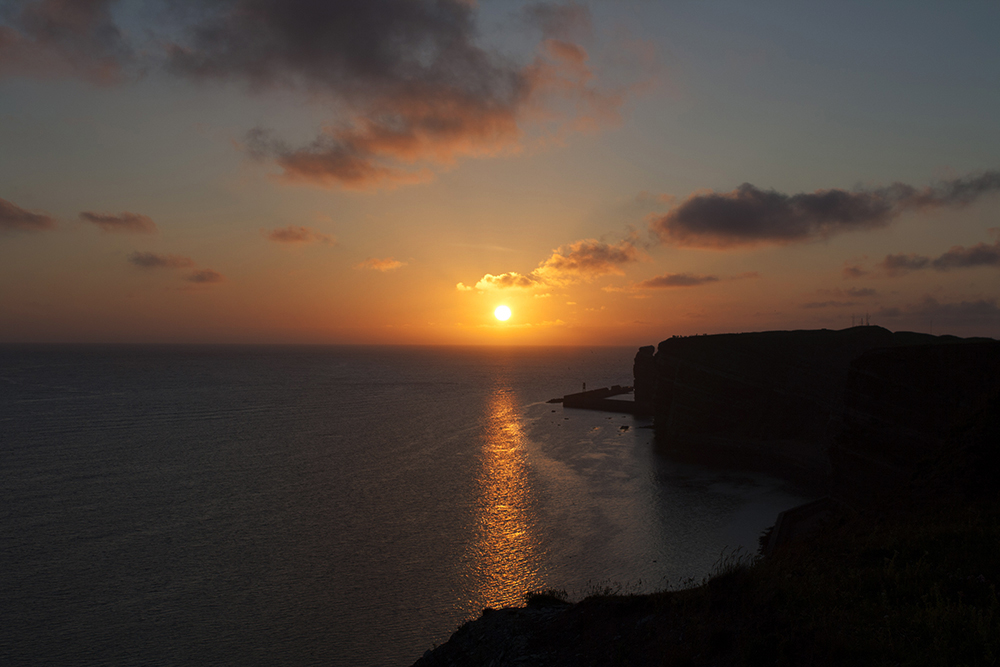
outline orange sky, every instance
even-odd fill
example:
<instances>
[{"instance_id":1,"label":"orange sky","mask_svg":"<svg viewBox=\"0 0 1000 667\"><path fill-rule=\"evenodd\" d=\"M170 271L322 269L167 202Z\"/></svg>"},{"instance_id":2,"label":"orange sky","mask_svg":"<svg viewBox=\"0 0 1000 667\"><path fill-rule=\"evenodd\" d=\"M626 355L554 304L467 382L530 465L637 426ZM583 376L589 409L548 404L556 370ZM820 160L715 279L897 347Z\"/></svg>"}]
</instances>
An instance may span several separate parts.
<instances>
[{"instance_id":1,"label":"orange sky","mask_svg":"<svg viewBox=\"0 0 1000 667\"><path fill-rule=\"evenodd\" d=\"M0 313L0 342L153 342L641 345L679 334L848 326L864 317L887 328L1000 337L1000 176L997 172L1000 48L986 26L996 25L997 8L914 3L908 14L869 8L862 24L849 11L793 6L748 9L740 3L478 3L381 0L364 5L228 0L208 9L174 12L164 2L67 4L50 0L16 1L0 24ZM504 324L492 316L501 303L514 313Z\"/></svg>"}]
</instances>

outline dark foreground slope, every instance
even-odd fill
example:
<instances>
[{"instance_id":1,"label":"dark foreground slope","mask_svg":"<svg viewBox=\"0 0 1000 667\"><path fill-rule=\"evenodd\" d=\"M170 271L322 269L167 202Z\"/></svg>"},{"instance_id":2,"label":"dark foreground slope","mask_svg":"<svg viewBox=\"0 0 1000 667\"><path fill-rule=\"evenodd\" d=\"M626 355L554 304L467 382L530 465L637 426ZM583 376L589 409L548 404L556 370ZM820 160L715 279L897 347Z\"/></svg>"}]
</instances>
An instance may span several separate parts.
<instances>
[{"instance_id":1,"label":"dark foreground slope","mask_svg":"<svg viewBox=\"0 0 1000 667\"><path fill-rule=\"evenodd\" d=\"M449 641L417 662L420 667L475 665L813 665L950 664L987 665L1000 663L1000 480L1000 342L953 341L954 345L923 345L874 348L845 363L839 409L824 436L833 445L831 491L839 498L820 527L787 543L766 558L720 562L717 574L691 589L625 597L594 596L570 605L548 596L535 596L525 608L488 611L458 630ZM714 359L731 359L730 370L755 367L715 350ZM817 374L823 363L803 358Z\"/></svg>"},{"instance_id":2,"label":"dark foreground slope","mask_svg":"<svg viewBox=\"0 0 1000 667\"><path fill-rule=\"evenodd\" d=\"M1000 547L1000 514L995 503L935 507L920 514L846 513L833 518L824 532L753 565L729 568L694 589L630 597L592 597L575 604L493 611L464 626L444 645L415 663L420 667L488 665L584 666L593 665L991 665L1000 655L1000 565L995 555Z\"/></svg>"}]
</instances>

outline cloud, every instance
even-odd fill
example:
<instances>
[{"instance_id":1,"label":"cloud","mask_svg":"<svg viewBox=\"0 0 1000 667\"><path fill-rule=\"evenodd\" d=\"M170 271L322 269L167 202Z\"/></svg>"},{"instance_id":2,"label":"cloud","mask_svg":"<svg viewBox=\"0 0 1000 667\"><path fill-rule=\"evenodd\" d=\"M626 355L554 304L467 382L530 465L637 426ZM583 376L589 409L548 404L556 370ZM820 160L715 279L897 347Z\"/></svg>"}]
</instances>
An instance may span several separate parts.
<instances>
[{"instance_id":1,"label":"cloud","mask_svg":"<svg viewBox=\"0 0 1000 667\"><path fill-rule=\"evenodd\" d=\"M486 274L476 283L475 288L480 290L493 289L505 289L518 288L525 289L539 286L544 284L542 280L533 274L526 275L515 272L508 272L498 275Z\"/></svg>"},{"instance_id":2,"label":"cloud","mask_svg":"<svg viewBox=\"0 0 1000 667\"><path fill-rule=\"evenodd\" d=\"M528 274L509 272L497 275L487 274L476 283L476 290L517 288L524 289L552 285L561 285L590 280L603 275L623 275L622 265L638 261L643 255L629 238L613 244L593 239L585 239L556 248L549 257L541 262L538 267Z\"/></svg>"},{"instance_id":3,"label":"cloud","mask_svg":"<svg viewBox=\"0 0 1000 667\"><path fill-rule=\"evenodd\" d=\"M638 261L642 256L642 252L629 239L613 244L593 239L585 239L556 248L550 257L542 262L533 273L542 280L550 282L571 281L611 274L622 275L621 266Z\"/></svg>"},{"instance_id":4,"label":"cloud","mask_svg":"<svg viewBox=\"0 0 1000 667\"><path fill-rule=\"evenodd\" d=\"M887 255L878 265L891 276L901 275L909 272L930 268L940 271L985 266L993 266L1000 267L1000 240L992 245L981 243L971 247L955 246L936 258L931 258L912 253L906 254Z\"/></svg>"},{"instance_id":5,"label":"cloud","mask_svg":"<svg viewBox=\"0 0 1000 667\"><path fill-rule=\"evenodd\" d=\"M193 268L196 264L192 259L184 256L166 254L162 255L150 252L141 252L135 251L128 256L128 261L134 265L143 269L176 269ZM214 284L224 282L225 278L222 274L211 269L198 269L184 277L185 281L197 284Z\"/></svg>"},{"instance_id":6,"label":"cloud","mask_svg":"<svg viewBox=\"0 0 1000 667\"><path fill-rule=\"evenodd\" d=\"M1000 321L1000 310L995 299L981 299L973 301L964 301L948 303L941 303L927 294L919 303L908 305L902 308L893 307L880 309L875 315L890 318L901 318L918 319L922 321L932 320L943 324L964 325L989 325Z\"/></svg>"},{"instance_id":7,"label":"cloud","mask_svg":"<svg viewBox=\"0 0 1000 667\"><path fill-rule=\"evenodd\" d=\"M859 265L847 265L842 270L842 274L845 279L854 279L862 277L869 273L865 268Z\"/></svg>"},{"instance_id":8,"label":"cloud","mask_svg":"<svg viewBox=\"0 0 1000 667\"><path fill-rule=\"evenodd\" d=\"M456 289L459 291L473 291L474 287L464 285L464 283L460 282L456 284Z\"/></svg>"},{"instance_id":9,"label":"cloud","mask_svg":"<svg viewBox=\"0 0 1000 667\"><path fill-rule=\"evenodd\" d=\"M368 258L364 261L357 264L354 268L361 269L377 270L383 272L397 269L405 265L405 262L401 262L390 257L384 259Z\"/></svg>"},{"instance_id":10,"label":"cloud","mask_svg":"<svg viewBox=\"0 0 1000 667\"><path fill-rule=\"evenodd\" d=\"M190 274L184 279L190 282L201 284L214 284L226 281L223 275L211 269L201 269Z\"/></svg>"},{"instance_id":11,"label":"cloud","mask_svg":"<svg viewBox=\"0 0 1000 667\"><path fill-rule=\"evenodd\" d=\"M335 239L331 236L316 231L310 228L299 226L292 226L290 225L284 228L278 228L270 230L262 230L262 232L268 240L275 242L293 244L320 243L330 245L335 244Z\"/></svg>"},{"instance_id":12,"label":"cloud","mask_svg":"<svg viewBox=\"0 0 1000 667\"><path fill-rule=\"evenodd\" d=\"M524 15L541 26L544 38L533 61L520 65L504 55L478 46L475 3L456 0L369 0L365 2L317 2L313 0L219 0L200 12L168 49L169 70L195 80L241 81L254 90L277 89L298 91L326 101L338 118L306 146L291 147L260 126L247 133L245 144L251 156L273 160L282 170L281 178L287 182L354 189L366 189L425 181L434 175L429 166L448 167L461 158L490 156L518 150L526 126L553 122L561 128L585 131L616 122L627 91L605 91L596 86L583 48L554 36L570 34L573 23L590 22L586 7L534 7Z\"/></svg>"},{"instance_id":13,"label":"cloud","mask_svg":"<svg viewBox=\"0 0 1000 667\"><path fill-rule=\"evenodd\" d=\"M0 17L6 20L7 25L0 24L0 77L25 76L45 78L71 76L78 77L100 85L112 84L122 79L122 67L132 60L132 50L113 20L109 9L116 0L23 0L12 4Z\"/></svg>"},{"instance_id":14,"label":"cloud","mask_svg":"<svg viewBox=\"0 0 1000 667\"><path fill-rule=\"evenodd\" d=\"M988 245L982 242L969 248L965 248L961 246L954 246L949 250L932 261L932 265L936 269L944 271L956 268L966 268L982 266L1000 266L1000 241L992 245Z\"/></svg>"},{"instance_id":15,"label":"cloud","mask_svg":"<svg viewBox=\"0 0 1000 667\"><path fill-rule=\"evenodd\" d=\"M481 46L476 3L465 0L378 0L321 2L317 0L160 0L132 18L156 16L156 24L139 25L130 36L117 26L111 11L117 0L8 0L0 15L0 76L75 76L101 85L123 81L125 70L138 63L159 64L176 76L199 82L243 83L250 91L289 91L326 106L331 119L312 142L290 146L262 126L249 130L243 143L249 156L274 161L284 182L363 190L423 182L462 159L518 152L527 133L560 139L568 132L587 132L620 122L619 110L637 86L606 89L599 85L585 49L573 40L591 34L590 11L583 5L532 4L519 14L539 39L532 57L516 59L506 52Z\"/></svg>"},{"instance_id":16,"label":"cloud","mask_svg":"<svg viewBox=\"0 0 1000 667\"><path fill-rule=\"evenodd\" d=\"M648 279L637 284L636 287L640 289L652 289L695 286L718 281L719 277L710 275L702 276L684 273L670 274L668 273Z\"/></svg>"},{"instance_id":17,"label":"cloud","mask_svg":"<svg viewBox=\"0 0 1000 667\"><path fill-rule=\"evenodd\" d=\"M195 264L193 260L187 257L175 255L162 255L150 252L141 252L135 251L128 256L128 261L138 267L146 269L163 268L172 269L193 267Z\"/></svg>"},{"instance_id":18,"label":"cloud","mask_svg":"<svg viewBox=\"0 0 1000 667\"><path fill-rule=\"evenodd\" d=\"M877 265L884 270L891 276L901 275L910 271L919 270L928 267L932 261L928 258L915 254L898 254L894 255L887 255L883 261Z\"/></svg>"},{"instance_id":19,"label":"cloud","mask_svg":"<svg viewBox=\"0 0 1000 667\"><path fill-rule=\"evenodd\" d=\"M56 224L54 219L47 214L27 211L8 201L0 198L0 231L40 231L54 228Z\"/></svg>"},{"instance_id":20,"label":"cloud","mask_svg":"<svg viewBox=\"0 0 1000 667\"><path fill-rule=\"evenodd\" d=\"M130 233L153 234L157 233L157 227L151 218L144 215L128 212L123 212L119 215L82 212L79 215L82 220L97 225L105 232L116 233Z\"/></svg>"},{"instance_id":21,"label":"cloud","mask_svg":"<svg viewBox=\"0 0 1000 667\"><path fill-rule=\"evenodd\" d=\"M884 227L905 211L938 208L958 208L969 205L982 196L1000 191L1000 170L987 172L942 182L920 189L901 183L882 188L851 191L834 189L790 195L771 190L762 190L747 182L729 192L699 192L691 195L664 215L652 219L650 227L663 243L684 246L711 248L725 248L763 244L787 244L825 238L844 232Z\"/></svg>"},{"instance_id":22,"label":"cloud","mask_svg":"<svg viewBox=\"0 0 1000 667\"><path fill-rule=\"evenodd\" d=\"M870 288L849 288L844 292L849 296L857 298L861 298L877 296L877 290Z\"/></svg>"}]
</instances>

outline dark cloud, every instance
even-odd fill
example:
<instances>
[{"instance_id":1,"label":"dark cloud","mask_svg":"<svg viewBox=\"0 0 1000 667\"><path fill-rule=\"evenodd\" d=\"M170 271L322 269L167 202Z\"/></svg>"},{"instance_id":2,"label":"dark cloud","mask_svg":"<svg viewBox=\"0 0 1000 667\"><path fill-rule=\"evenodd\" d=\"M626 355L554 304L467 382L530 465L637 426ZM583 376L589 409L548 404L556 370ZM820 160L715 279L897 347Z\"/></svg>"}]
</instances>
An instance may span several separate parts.
<instances>
[{"instance_id":1,"label":"dark cloud","mask_svg":"<svg viewBox=\"0 0 1000 667\"><path fill-rule=\"evenodd\" d=\"M310 145L291 148L260 127L249 132L245 141L252 155L273 160L282 170L282 178L288 182L362 190L427 180L432 173L413 164L422 160L446 165L461 156L494 154L514 146L521 134L514 114L529 93L530 82L520 69L477 46L473 5L455 0L372 0L365 2L320 2L313 0L233 0L217 3L189 30L187 43L170 47L171 70L197 79L240 80L257 89L282 88L307 91L328 97L338 105L346 105L353 120L328 127Z\"/></svg>"},{"instance_id":2,"label":"dark cloud","mask_svg":"<svg viewBox=\"0 0 1000 667\"><path fill-rule=\"evenodd\" d=\"M955 246L936 258L931 258L915 254L904 254L888 255L877 265L890 275L895 276L922 269L932 268L939 271L986 266L1000 267L1000 240L992 245L981 243L971 247Z\"/></svg>"},{"instance_id":3,"label":"dark cloud","mask_svg":"<svg viewBox=\"0 0 1000 667\"><path fill-rule=\"evenodd\" d=\"M870 288L849 288L844 292L848 295L855 298L861 298L877 296L877 290Z\"/></svg>"},{"instance_id":4,"label":"dark cloud","mask_svg":"<svg viewBox=\"0 0 1000 667\"><path fill-rule=\"evenodd\" d=\"M785 244L829 237L842 232L883 227L906 210L967 206L982 196L1000 190L1000 171L989 172L943 182L920 189L898 182L884 188L851 191L835 189L789 195L772 190L762 190L748 183L726 193L694 193L663 216L651 220L650 227L662 242L684 246L722 248L768 243Z\"/></svg>"},{"instance_id":5,"label":"dark cloud","mask_svg":"<svg viewBox=\"0 0 1000 667\"><path fill-rule=\"evenodd\" d=\"M0 25L0 77L19 76L45 77L74 76L99 84L111 84L121 79L123 65L132 59L132 51L112 18L110 9L116 0L14 0L0 10L0 17L7 25Z\"/></svg>"},{"instance_id":6,"label":"dark cloud","mask_svg":"<svg viewBox=\"0 0 1000 667\"><path fill-rule=\"evenodd\" d=\"M138 267L146 269L163 268L171 269L184 268L189 268L194 266L194 261L187 257L175 255L162 255L150 252L136 252L129 254L128 261Z\"/></svg>"},{"instance_id":7,"label":"dark cloud","mask_svg":"<svg viewBox=\"0 0 1000 667\"><path fill-rule=\"evenodd\" d=\"M718 281L720 279L716 276L701 276L683 273L676 274L665 274L648 279L637 284L636 287L640 289L653 289L679 287L690 287Z\"/></svg>"},{"instance_id":8,"label":"dark cloud","mask_svg":"<svg viewBox=\"0 0 1000 667\"><path fill-rule=\"evenodd\" d=\"M54 228L56 223L52 217L46 214L27 211L8 201L0 198L0 231L40 231Z\"/></svg>"},{"instance_id":9,"label":"dark cloud","mask_svg":"<svg viewBox=\"0 0 1000 667\"><path fill-rule=\"evenodd\" d=\"M433 176L426 163L446 167L462 157L488 156L517 149L524 124L538 118L551 119L559 115L551 103L553 97L573 109L568 123L579 130L615 121L624 95L596 89L584 49L557 39L545 39L531 64L519 64L477 45L475 4L458 0L370 0L366 2L319 2L315 0L222 0L194 14L184 39L169 46L170 70L198 80L242 81L254 89L282 88L307 92L329 100L343 122L331 124L309 145L291 148L261 127L248 132L245 143L252 156L275 160L285 181L361 189L424 181ZM583 8L571 7L529 10L547 35L587 16Z\"/></svg>"},{"instance_id":10,"label":"dark cloud","mask_svg":"<svg viewBox=\"0 0 1000 667\"><path fill-rule=\"evenodd\" d=\"M123 212L117 215L88 212L81 212L79 215L82 220L96 225L106 232L117 233L130 233L153 234L157 233L157 227L151 218L144 215L128 212Z\"/></svg>"},{"instance_id":11,"label":"dark cloud","mask_svg":"<svg viewBox=\"0 0 1000 667\"><path fill-rule=\"evenodd\" d=\"M190 282L201 284L212 284L224 282L225 280L223 275L211 269L201 269L190 274L184 279Z\"/></svg>"},{"instance_id":12,"label":"dark cloud","mask_svg":"<svg viewBox=\"0 0 1000 667\"><path fill-rule=\"evenodd\" d=\"M954 246L949 250L932 261L932 266L941 271L958 268L966 268L982 266L1000 266L1000 241L991 245L980 243L971 247Z\"/></svg>"},{"instance_id":13,"label":"dark cloud","mask_svg":"<svg viewBox=\"0 0 1000 667\"><path fill-rule=\"evenodd\" d=\"M147 42L135 50L115 23L110 10L116 0L15 0L0 16L0 75L75 75L101 84L120 80L125 66L137 62L137 53L148 63L160 61L175 75L201 82L238 82L255 91L288 90L327 105L333 118L310 144L290 146L260 126L247 133L243 144L251 156L275 162L284 181L363 190L425 181L462 158L491 156L519 149L527 127L547 137L571 131L589 131L620 120L618 112L630 88L608 91L598 87L585 50L571 40L575 35L589 32L589 11L580 5L532 5L521 13L543 36L533 59L525 63L479 45L476 3L463 0L211 0L162 0L151 2L142 15L158 17L159 23L144 30Z\"/></svg>"},{"instance_id":14,"label":"dark cloud","mask_svg":"<svg viewBox=\"0 0 1000 667\"><path fill-rule=\"evenodd\" d=\"M901 318L924 322L932 321L937 323L964 326L978 326L994 324L1000 322L1000 310L995 299L984 299L946 303L941 303L930 296L925 296L922 301L899 308L894 307L881 309L875 315L890 318Z\"/></svg>"},{"instance_id":15,"label":"dark cloud","mask_svg":"<svg viewBox=\"0 0 1000 667\"><path fill-rule=\"evenodd\" d=\"M842 271L843 277L846 279L853 279L862 277L870 273L860 265L849 266L844 267Z\"/></svg>"},{"instance_id":16,"label":"dark cloud","mask_svg":"<svg viewBox=\"0 0 1000 667\"><path fill-rule=\"evenodd\" d=\"M877 265L884 270L890 275L900 275L907 272L922 269L930 266L931 262L929 258L912 253L910 254L905 254L887 255L883 261Z\"/></svg>"},{"instance_id":17,"label":"dark cloud","mask_svg":"<svg viewBox=\"0 0 1000 667\"><path fill-rule=\"evenodd\" d=\"M321 233L309 228L300 226L288 226L288 227L262 231L267 239L274 242L292 244L320 243L330 245L335 243L335 239L331 236Z\"/></svg>"}]
</instances>

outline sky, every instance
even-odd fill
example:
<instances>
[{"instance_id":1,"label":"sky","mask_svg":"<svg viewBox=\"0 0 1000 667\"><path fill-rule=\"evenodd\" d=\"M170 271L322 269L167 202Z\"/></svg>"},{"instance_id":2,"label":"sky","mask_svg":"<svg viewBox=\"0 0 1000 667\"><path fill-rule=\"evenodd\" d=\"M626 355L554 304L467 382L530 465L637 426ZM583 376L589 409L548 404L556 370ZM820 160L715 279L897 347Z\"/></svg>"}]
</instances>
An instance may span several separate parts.
<instances>
[{"instance_id":1,"label":"sky","mask_svg":"<svg viewBox=\"0 0 1000 667\"><path fill-rule=\"evenodd\" d=\"M0 342L645 345L676 335L785 329L844 328L865 322L895 330L1000 338L1000 5L990 2L746 2L621 0L571 3L441 0L0 0ZM499 304L511 308L508 321L493 316Z\"/></svg>"}]
</instances>

